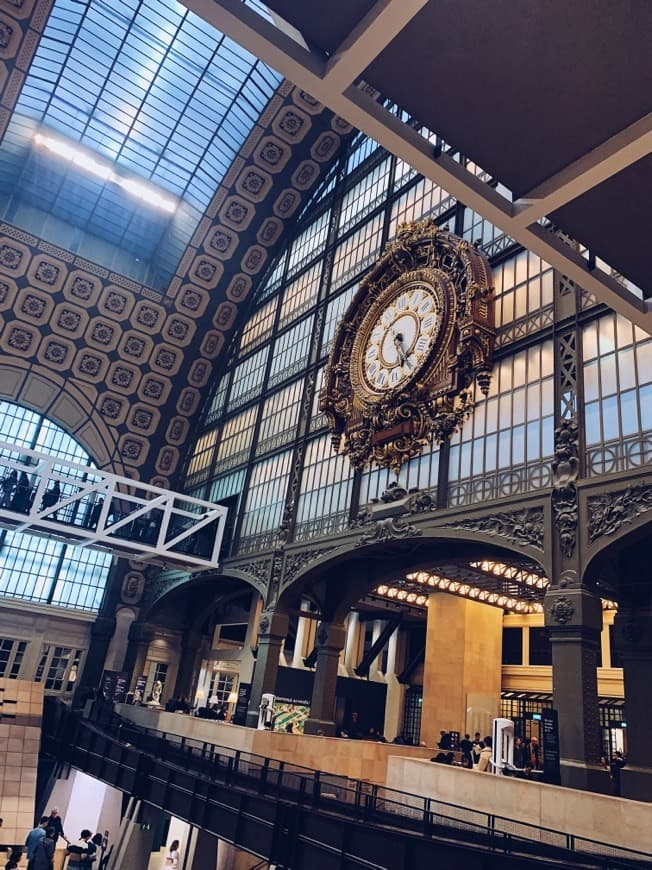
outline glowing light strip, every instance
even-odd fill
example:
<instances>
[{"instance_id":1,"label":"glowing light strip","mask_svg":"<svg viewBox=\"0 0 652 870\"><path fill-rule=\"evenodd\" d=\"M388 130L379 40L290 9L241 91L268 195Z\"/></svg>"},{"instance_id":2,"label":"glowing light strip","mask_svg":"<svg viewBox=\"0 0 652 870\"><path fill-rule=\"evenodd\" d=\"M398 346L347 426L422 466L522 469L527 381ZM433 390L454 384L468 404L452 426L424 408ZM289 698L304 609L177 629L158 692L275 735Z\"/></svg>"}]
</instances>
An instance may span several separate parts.
<instances>
[{"instance_id":1,"label":"glowing light strip","mask_svg":"<svg viewBox=\"0 0 652 870\"><path fill-rule=\"evenodd\" d=\"M101 162L91 157L88 153L61 140L37 132L34 136L35 143L92 175L119 186L131 195L150 205L157 207L169 213L173 213L176 209L177 205L176 201L162 195L152 185L118 175L108 163Z\"/></svg>"},{"instance_id":2,"label":"glowing light strip","mask_svg":"<svg viewBox=\"0 0 652 870\"><path fill-rule=\"evenodd\" d=\"M521 613L543 613L543 605L538 602L528 602L500 593L490 591L463 581L455 580L425 571L420 571L406 575L406 579L421 586L430 587L429 591L445 591L463 597L483 602L510 611ZM539 575L530 574L512 566L508 566L501 563L478 562L471 563L471 567L479 567L500 577L509 576L501 569L508 569L510 579L517 575L527 584L542 589L548 588L548 579ZM427 606L428 595L389 585L380 585L373 592L380 596L421 607ZM601 598L603 610L618 610L617 602Z\"/></svg>"}]
</instances>

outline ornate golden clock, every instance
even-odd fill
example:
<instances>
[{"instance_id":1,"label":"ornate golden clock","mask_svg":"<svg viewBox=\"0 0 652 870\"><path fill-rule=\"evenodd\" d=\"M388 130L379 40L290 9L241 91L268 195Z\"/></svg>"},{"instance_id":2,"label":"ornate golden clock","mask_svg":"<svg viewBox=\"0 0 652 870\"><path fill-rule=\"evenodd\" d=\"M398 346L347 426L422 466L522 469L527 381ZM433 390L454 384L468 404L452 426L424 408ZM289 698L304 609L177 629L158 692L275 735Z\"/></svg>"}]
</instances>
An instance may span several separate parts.
<instances>
[{"instance_id":1,"label":"ornate golden clock","mask_svg":"<svg viewBox=\"0 0 652 870\"><path fill-rule=\"evenodd\" d=\"M472 410L468 389L475 378L484 393L488 390L495 336L493 290L490 266L484 254L465 241L428 221L400 226L395 241L389 243L379 261L363 281L337 331L324 379L320 404L328 419L335 449L346 451L357 468L370 462L399 471L402 463L420 452L432 436L443 442Z\"/></svg>"}]
</instances>

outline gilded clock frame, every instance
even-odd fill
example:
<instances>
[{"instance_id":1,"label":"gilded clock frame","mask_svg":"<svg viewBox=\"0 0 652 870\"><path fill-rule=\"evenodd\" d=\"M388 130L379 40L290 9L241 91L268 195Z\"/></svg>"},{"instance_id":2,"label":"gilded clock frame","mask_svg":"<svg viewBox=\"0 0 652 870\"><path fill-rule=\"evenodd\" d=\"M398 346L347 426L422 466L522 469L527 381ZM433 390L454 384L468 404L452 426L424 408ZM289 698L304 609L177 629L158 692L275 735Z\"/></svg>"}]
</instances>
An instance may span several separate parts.
<instances>
[{"instance_id":1,"label":"gilded clock frame","mask_svg":"<svg viewBox=\"0 0 652 870\"><path fill-rule=\"evenodd\" d=\"M399 472L402 464L420 453L434 438L442 444L473 410L469 389L474 379L485 396L489 387L495 339L493 278L488 260L474 245L439 227L430 219L418 223L399 226L396 239L388 243L377 264L368 272L337 329L320 393L320 408L329 420L334 450L347 453L356 469L372 463ZM363 374L364 349L380 313L408 284L416 280L428 284L440 302L442 319L439 334L411 377L401 379L398 384L380 392L369 387Z\"/></svg>"}]
</instances>

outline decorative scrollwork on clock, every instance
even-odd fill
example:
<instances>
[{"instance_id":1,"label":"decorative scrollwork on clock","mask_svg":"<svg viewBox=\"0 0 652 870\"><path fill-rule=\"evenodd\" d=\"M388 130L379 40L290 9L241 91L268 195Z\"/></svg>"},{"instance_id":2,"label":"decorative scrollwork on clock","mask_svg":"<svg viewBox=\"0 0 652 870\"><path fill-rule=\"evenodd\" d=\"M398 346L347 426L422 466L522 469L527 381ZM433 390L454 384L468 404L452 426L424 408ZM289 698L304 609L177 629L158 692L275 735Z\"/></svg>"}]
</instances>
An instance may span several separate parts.
<instances>
[{"instance_id":1,"label":"decorative scrollwork on clock","mask_svg":"<svg viewBox=\"0 0 652 870\"><path fill-rule=\"evenodd\" d=\"M485 255L466 241L438 227L431 219L420 223L400 225L396 239L388 244L378 263L364 279L336 333L321 392L320 408L328 418L335 450L347 452L355 468L371 463L399 471L403 463L422 451L433 437L441 443L460 426L473 409L470 387L475 379L484 395L488 392L495 340L494 303L491 271Z\"/></svg>"}]
</instances>

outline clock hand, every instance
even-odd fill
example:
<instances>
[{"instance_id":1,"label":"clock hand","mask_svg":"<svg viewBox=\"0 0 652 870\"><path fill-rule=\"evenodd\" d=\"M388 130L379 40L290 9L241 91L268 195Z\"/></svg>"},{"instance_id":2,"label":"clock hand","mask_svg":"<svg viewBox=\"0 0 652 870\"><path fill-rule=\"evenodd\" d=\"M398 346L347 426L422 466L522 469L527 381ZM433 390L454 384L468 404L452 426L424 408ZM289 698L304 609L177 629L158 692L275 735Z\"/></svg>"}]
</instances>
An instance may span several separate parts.
<instances>
[{"instance_id":1,"label":"clock hand","mask_svg":"<svg viewBox=\"0 0 652 870\"><path fill-rule=\"evenodd\" d=\"M403 338L402 334L396 332L393 327L390 330L393 337L393 341L397 353L397 357L400 364L402 367L406 360L406 356L405 351L403 345Z\"/></svg>"}]
</instances>

